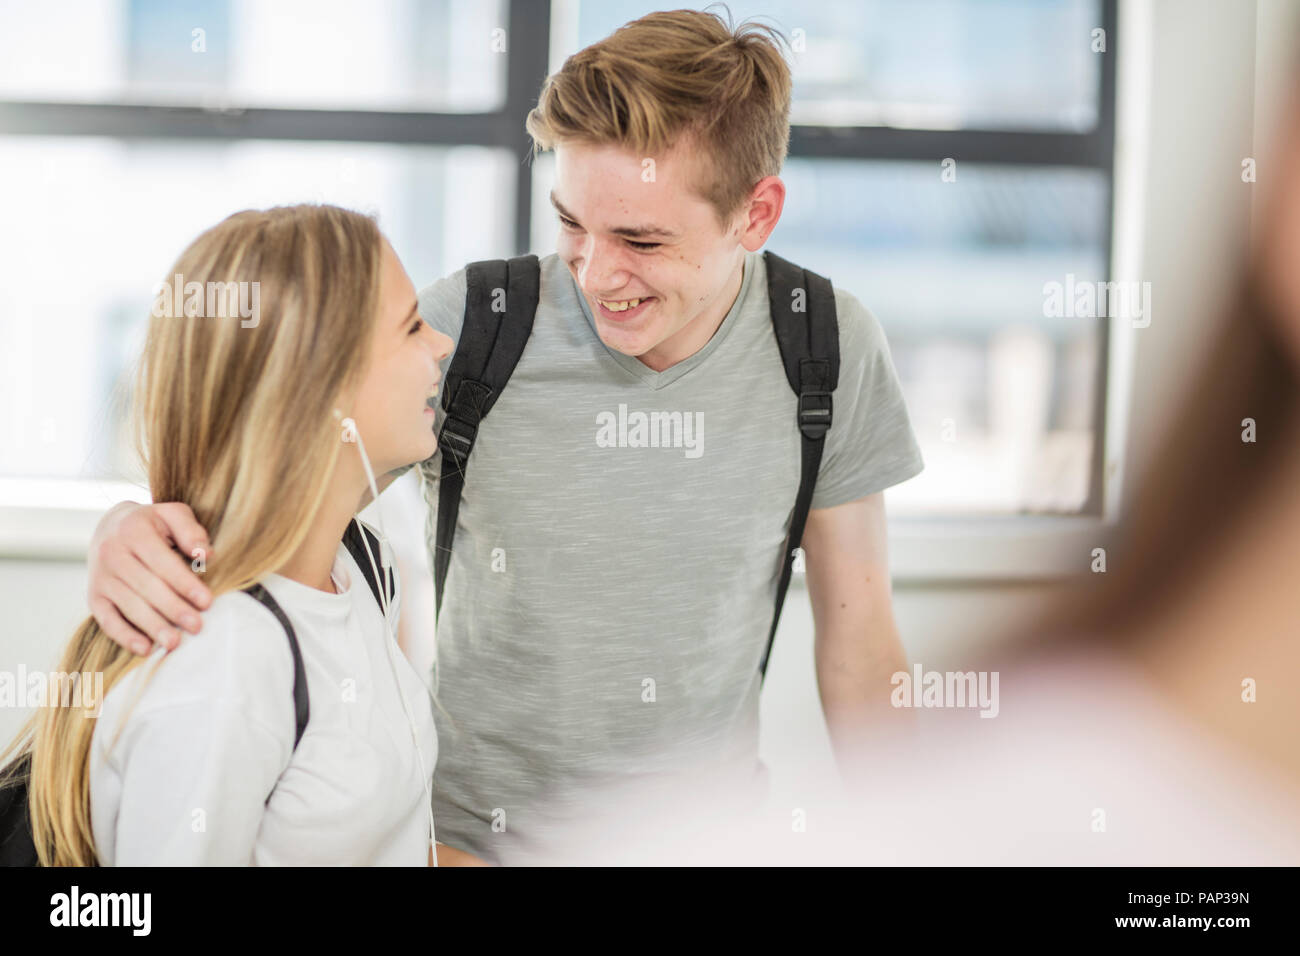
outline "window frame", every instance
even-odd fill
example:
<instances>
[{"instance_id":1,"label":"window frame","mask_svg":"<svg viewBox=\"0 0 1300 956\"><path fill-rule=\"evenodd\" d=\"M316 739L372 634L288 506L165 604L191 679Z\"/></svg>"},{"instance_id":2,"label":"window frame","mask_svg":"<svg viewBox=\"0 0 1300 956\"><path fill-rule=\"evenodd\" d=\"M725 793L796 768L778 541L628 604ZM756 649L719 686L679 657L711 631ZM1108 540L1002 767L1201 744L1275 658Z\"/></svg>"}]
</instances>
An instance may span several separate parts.
<instances>
[{"instance_id":1,"label":"window frame","mask_svg":"<svg viewBox=\"0 0 1300 956\"><path fill-rule=\"evenodd\" d=\"M281 140L437 146L485 146L509 151L516 161L513 255L529 252L533 211L532 145L523 124L550 69L553 12L564 0L506 0L505 96L499 110L472 113L296 109L0 100L0 136L96 136L120 139ZM1117 0L1099 0L1100 26L1105 32L1106 49L1099 68L1097 124L1087 132L971 129L934 130L868 126L791 125L789 158L921 161L938 163L948 157L986 165L1085 168L1104 174L1107 226L1103 249L1104 281L1110 281L1114 239L1117 25ZM951 552L952 535L939 529L942 522L988 559L987 538L1026 540L1031 544L1083 530L1089 533L1105 520L1105 482L1111 334L1109 320L1100 316L1088 497L1078 513L1046 515L996 515L903 519L903 551L916 557L903 562L924 578L969 579L959 568L968 562L956 558L944 569L922 568L921 553ZM82 504L56 507L33 500L30 479L0 479L0 556L82 557L100 511ZM1039 559L980 566L990 579L1065 573L1060 561ZM122 489L122 483L74 479L81 487ZM40 532L46 519L56 526L47 537ZM70 479L50 479L50 485L67 485Z\"/></svg>"}]
</instances>

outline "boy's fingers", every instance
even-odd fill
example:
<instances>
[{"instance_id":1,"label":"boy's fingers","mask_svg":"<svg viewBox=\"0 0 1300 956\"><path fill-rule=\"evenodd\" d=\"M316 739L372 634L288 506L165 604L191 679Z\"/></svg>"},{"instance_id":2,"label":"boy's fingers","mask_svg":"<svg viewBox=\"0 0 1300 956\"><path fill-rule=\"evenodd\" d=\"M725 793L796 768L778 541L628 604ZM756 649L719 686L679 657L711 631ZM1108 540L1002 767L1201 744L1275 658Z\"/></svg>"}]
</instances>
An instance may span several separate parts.
<instances>
[{"instance_id":1,"label":"boy's fingers","mask_svg":"<svg viewBox=\"0 0 1300 956\"><path fill-rule=\"evenodd\" d=\"M144 570L178 600L184 603L190 614L205 608L211 604L211 593L203 583L200 575L193 570L190 561L167 545L165 541L152 537L137 542L133 554ZM182 624L179 609L176 614L169 613L169 606L154 602L156 607L175 623ZM129 579L128 583L135 587L135 581ZM145 595L152 600L152 592Z\"/></svg>"},{"instance_id":2,"label":"boy's fingers","mask_svg":"<svg viewBox=\"0 0 1300 956\"><path fill-rule=\"evenodd\" d=\"M132 555L121 570L119 578L126 586L149 605L170 625L196 634L199 630L201 623L198 611L148 566ZM169 557L176 558L175 554L169 552ZM191 574L186 567L185 575Z\"/></svg>"},{"instance_id":3,"label":"boy's fingers","mask_svg":"<svg viewBox=\"0 0 1300 956\"><path fill-rule=\"evenodd\" d=\"M151 652L153 645L151 640L132 626L121 616L111 602L102 597L95 597L90 600L91 613L102 631L121 646L143 657Z\"/></svg>"},{"instance_id":4,"label":"boy's fingers","mask_svg":"<svg viewBox=\"0 0 1300 956\"><path fill-rule=\"evenodd\" d=\"M209 539L206 531L198 522L189 506L180 502L168 502L153 506L151 510L154 518L163 524L159 531L174 541L184 555L192 556L197 548L205 552L210 551Z\"/></svg>"},{"instance_id":5,"label":"boy's fingers","mask_svg":"<svg viewBox=\"0 0 1300 956\"><path fill-rule=\"evenodd\" d=\"M120 580L114 579L106 584L103 590L108 600L115 605L118 613L131 625L145 636L171 649L179 642L179 636L169 624L141 597Z\"/></svg>"}]
</instances>

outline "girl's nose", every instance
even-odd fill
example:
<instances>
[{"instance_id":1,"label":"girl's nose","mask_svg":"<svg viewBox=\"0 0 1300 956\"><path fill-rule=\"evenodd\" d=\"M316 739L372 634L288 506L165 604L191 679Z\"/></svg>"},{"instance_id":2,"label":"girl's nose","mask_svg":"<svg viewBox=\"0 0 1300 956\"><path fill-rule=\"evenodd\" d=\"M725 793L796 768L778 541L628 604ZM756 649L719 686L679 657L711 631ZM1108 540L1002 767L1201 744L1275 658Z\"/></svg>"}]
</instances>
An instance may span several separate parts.
<instances>
[{"instance_id":1,"label":"girl's nose","mask_svg":"<svg viewBox=\"0 0 1300 956\"><path fill-rule=\"evenodd\" d=\"M436 358L440 362L448 357L454 349L454 342L449 336L443 333L434 331L437 341Z\"/></svg>"}]
</instances>

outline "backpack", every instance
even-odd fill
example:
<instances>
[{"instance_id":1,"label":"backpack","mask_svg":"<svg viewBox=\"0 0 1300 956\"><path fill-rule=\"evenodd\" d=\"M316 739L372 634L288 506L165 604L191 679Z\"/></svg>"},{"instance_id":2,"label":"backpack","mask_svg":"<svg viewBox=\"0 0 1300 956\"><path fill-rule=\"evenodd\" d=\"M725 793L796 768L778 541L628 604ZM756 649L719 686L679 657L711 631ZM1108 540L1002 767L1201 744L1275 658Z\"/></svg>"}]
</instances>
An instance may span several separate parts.
<instances>
[{"instance_id":1,"label":"backpack","mask_svg":"<svg viewBox=\"0 0 1300 956\"><path fill-rule=\"evenodd\" d=\"M34 844L29 815L28 784L32 758L29 751L0 771L0 866L38 866L40 861ZM289 643L294 665L295 750L305 730L309 717L309 700L302 655L293 627L279 604L261 584L254 584L243 590L266 607L283 627ZM344 535L343 542L356 562L376 599L382 606L380 584L373 572L362 539L363 534L370 545L371 554L380 555L380 542L372 531L354 518ZM395 586L390 579L388 591L390 599L394 596Z\"/></svg>"},{"instance_id":2,"label":"backpack","mask_svg":"<svg viewBox=\"0 0 1300 956\"><path fill-rule=\"evenodd\" d=\"M540 265L535 254L504 260L483 260L466 266L467 290L463 328L442 388L441 404L446 416L437 440L442 455L434 563L436 612L440 613L467 464L481 423L505 387L522 354L532 328L539 295ZM838 324L832 284L828 279L795 265L769 251L764 253L772 323L788 381L798 398L796 423L801 433L801 477L782 558L782 568L766 647L760 663L760 684L765 674L791 575L795 551L801 543L824 448L824 438L832 423L832 394L838 382L839 362ZM506 312L493 311L494 289L505 290Z\"/></svg>"}]
</instances>

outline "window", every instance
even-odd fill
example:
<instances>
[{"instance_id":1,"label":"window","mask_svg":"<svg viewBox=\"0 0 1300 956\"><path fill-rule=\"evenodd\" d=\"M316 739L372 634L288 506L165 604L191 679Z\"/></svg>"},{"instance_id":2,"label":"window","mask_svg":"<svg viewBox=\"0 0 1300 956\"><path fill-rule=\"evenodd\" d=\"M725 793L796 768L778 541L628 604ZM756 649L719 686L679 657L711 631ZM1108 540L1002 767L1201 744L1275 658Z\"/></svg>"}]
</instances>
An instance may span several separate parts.
<instances>
[{"instance_id":1,"label":"window","mask_svg":"<svg viewBox=\"0 0 1300 956\"><path fill-rule=\"evenodd\" d=\"M62 0L57 4L13 4L0 15L0 95L11 100L189 105L228 108L263 107L486 113L504 104L505 59L490 43L492 30L505 28L503 0L371 0L362 7L348 0L112 0Z\"/></svg>"},{"instance_id":2,"label":"window","mask_svg":"<svg viewBox=\"0 0 1300 956\"><path fill-rule=\"evenodd\" d=\"M383 0L360 7L340 0L117 0L0 6L0 254L10 266L0 278L0 404L0 478L136 478L123 437L124 383L138 348L153 284L196 232L237 208L315 199L376 211L418 288L476 258L553 250L554 214L546 200L552 166L546 155L533 165L523 120L548 72L574 51L651 10L681 6L621 0ZM890 493L895 514L1097 513L1100 503L1107 340L1104 319L1050 318L1044 304L1047 283L1107 279L1110 255L1116 10L1114 0L834 0L817 4L731 0L733 21L757 17L792 38L795 89L786 210L768 247L853 291L884 325L927 466L926 473Z\"/></svg>"},{"instance_id":3,"label":"window","mask_svg":"<svg viewBox=\"0 0 1300 956\"><path fill-rule=\"evenodd\" d=\"M505 121L505 55L493 31L507 28L505 2L385 0L362 9L339 0L266 4L238 0L86 2L0 6L0 252L8 265L0 282L0 406L0 478L142 480L126 428L131 374L141 348L153 288L186 244L204 229L240 208L322 200L375 213L419 288L475 259L499 255L514 245L516 169L523 151L522 116Z\"/></svg>"},{"instance_id":4,"label":"window","mask_svg":"<svg viewBox=\"0 0 1300 956\"><path fill-rule=\"evenodd\" d=\"M73 136L0 138L0 206L19 229L0 228L0 253L16 281L0 287L0 337L7 344L0 362L9 414L0 418L5 475L29 477L142 478L131 450L127 421L131 375L140 352L154 288L187 242L235 209L322 200L375 213L418 288L474 259L497 255L509 239L512 158L508 152L480 147L397 146L369 143L131 139Z\"/></svg>"},{"instance_id":5,"label":"window","mask_svg":"<svg viewBox=\"0 0 1300 956\"><path fill-rule=\"evenodd\" d=\"M754 17L781 30L791 41L793 60L792 124L807 126L881 126L920 129L1013 129L1085 132L1097 124L1100 58L1089 52L1090 30L1101 26L1097 4L1085 0L831 0L815 4L790 0L726 0L735 22ZM558 42L554 43L551 68L558 69L563 57L608 35L621 25L655 9L711 9L710 4L661 5L631 0L561 0L555 4Z\"/></svg>"}]
</instances>

